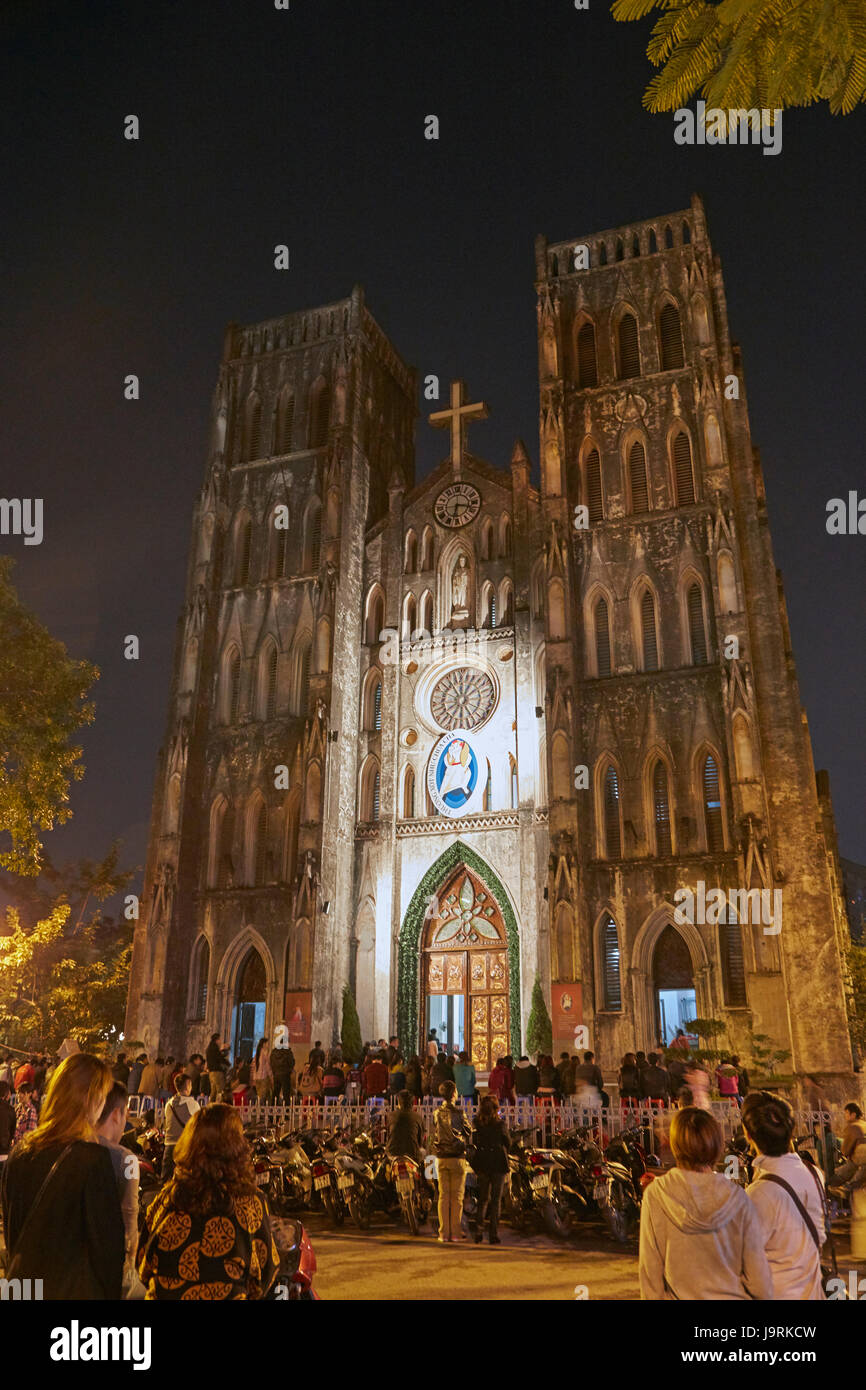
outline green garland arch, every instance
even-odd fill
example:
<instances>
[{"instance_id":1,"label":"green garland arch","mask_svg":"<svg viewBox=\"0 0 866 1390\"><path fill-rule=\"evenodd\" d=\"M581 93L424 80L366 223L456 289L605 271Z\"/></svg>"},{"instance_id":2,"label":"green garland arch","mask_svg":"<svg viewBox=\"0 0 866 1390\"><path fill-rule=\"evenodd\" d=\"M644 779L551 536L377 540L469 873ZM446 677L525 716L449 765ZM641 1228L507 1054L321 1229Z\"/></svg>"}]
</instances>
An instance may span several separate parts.
<instances>
[{"instance_id":1,"label":"green garland arch","mask_svg":"<svg viewBox=\"0 0 866 1390\"><path fill-rule=\"evenodd\" d=\"M404 1056L408 1057L416 1053L417 1043L420 971L419 945L429 899L460 864L474 871L494 895L501 911L506 931L509 966L509 1002L511 1051L516 1058L521 1053L520 970L519 936L516 919L508 897L500 880L486 861L459 839L437 859L426 872L412 897L400 930L398 949L397 1031Z\"/></svg>"}]
</instances>

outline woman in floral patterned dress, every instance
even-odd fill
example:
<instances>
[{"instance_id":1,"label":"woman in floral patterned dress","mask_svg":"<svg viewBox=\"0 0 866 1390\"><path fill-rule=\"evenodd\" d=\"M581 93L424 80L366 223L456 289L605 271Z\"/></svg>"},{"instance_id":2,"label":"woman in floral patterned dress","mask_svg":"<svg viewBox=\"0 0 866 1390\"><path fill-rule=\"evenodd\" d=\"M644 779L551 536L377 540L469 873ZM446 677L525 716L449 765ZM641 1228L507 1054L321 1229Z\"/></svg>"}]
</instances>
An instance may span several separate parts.
<instances>
[{"instance_id":1,"label":"woman in floral patterned dress","mask_svg":"<svg viewBox=\"0 0 866 1390\"><path fill-rule=\"evenodd\" d=\"M256 1187L250 1148L245 1140L239 1114L230 1106L216 1104L199 1111L188 1123L176 1145L174 1175L148 1208L138 1250L138 1270L149 1300L215 1301L264 1298L279 1271L279 1256L273 1237L267 1203Z\"/></svg>"}]
</instances>

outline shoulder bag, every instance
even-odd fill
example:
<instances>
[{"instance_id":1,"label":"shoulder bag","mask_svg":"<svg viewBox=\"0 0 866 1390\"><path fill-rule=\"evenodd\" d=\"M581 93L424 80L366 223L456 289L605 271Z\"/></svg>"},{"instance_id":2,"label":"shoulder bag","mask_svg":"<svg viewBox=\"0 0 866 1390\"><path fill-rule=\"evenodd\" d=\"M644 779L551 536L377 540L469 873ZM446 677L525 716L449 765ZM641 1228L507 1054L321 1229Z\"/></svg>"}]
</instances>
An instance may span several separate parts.
<instances>
[{"instance_id":1,"label":"shoulder bag","mask_svg":"<svg viewBox=\"0 0 866 1390\"><path fill-rule=\"evenodd\" d=\"M821 1282L826 1298L827 1294L827 1285L830 1280L836 1280L844 1286L838 1271L838 1265L833 1235L823 1187L817 1175L808 1164L803 1164L810 1171L819 1193L825 1224L830 1255L830 1265L820 1264ZM793 1201L814 1242L820 1258L822 1244L816 1226L796 1192L789 1183L777 1175L762 1171L760 1180L772 1182L784 1189ZM847 1289L840 1294L834 1290L833 1301L840 1301L848 1298Z\"/></svg>"},{"instance_id":2,"label":"shoulder bag","mask_svg":"<svg viewBox=\"0 0 866 1390\"><path fill-rule=\"evenodd\" d=\"M33 1218L41 1203L46 1191L61 1165L73 1147L73 1142L66 1146L52 1165L38 1190L35 1198L29 1209L16 1242L15 1251L7 1268L6 1275L7 1279L18 1277L22 1258L20 1254L23 1244L25 1234L32 1223Z\"/></svg>"}]
</instances>

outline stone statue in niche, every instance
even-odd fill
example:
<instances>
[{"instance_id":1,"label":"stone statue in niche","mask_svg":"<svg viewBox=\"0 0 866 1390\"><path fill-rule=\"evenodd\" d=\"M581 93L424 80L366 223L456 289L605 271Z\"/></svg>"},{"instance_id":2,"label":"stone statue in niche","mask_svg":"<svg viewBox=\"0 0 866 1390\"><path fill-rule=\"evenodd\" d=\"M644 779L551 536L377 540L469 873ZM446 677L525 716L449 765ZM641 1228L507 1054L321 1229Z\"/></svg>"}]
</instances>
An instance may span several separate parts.
<instances>
[{"instance_id":1,"label":"stone statue in niche","mask_svg":"<svg viewBox=\"0 0 866 1390\"><path fill-rule=\"evenodd\" d=\"M468 619L468 601L470 572L465 554L461 554L454 569L451 580L452 602L452 619L463 620Z\"/></svg>"}]
</instances>

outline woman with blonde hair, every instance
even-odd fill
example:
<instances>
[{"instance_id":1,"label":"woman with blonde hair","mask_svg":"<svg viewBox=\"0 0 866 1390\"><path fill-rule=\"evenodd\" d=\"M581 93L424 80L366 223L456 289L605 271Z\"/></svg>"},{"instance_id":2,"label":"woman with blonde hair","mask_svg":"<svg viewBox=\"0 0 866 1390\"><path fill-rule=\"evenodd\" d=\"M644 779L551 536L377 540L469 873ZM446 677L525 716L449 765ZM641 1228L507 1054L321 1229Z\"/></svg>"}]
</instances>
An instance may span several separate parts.
<instances>
[{"instance_id":1,"label":"woman with blonde hair","mask_svg":"<svg viewBox=\"0 0 866 1390\"><path fill-rule=\"evenodd\" d=\"M66 1057L53 1075L43 1103L39 1124L16 1145L5 1166L2 1205L8 1257L6 1277L41 1279L43 1299L121 1299L124 1258L124 1225L110 1155L98 1140L96 1128L113 1081L111 1069L105 1061L83 1052Z\"/></svg>"},{"instance_id":2,"label":"woman with blonde hair","mask_svg":"<svg viewBox=\"0 0 866 1390\"><path fill-rule=\"evenodd\" d=\"M229 1105L213 1104L197 1112L186 1125L176 1145L173 1177L149 1206L139 1243L138 1270L149 1300L209 1301L259 1299L267 1293L279 1270L279 1255L273 1238L267 1202L256 1186L252 1157L237 1110Z\"/></svg>"}]
</instances>

